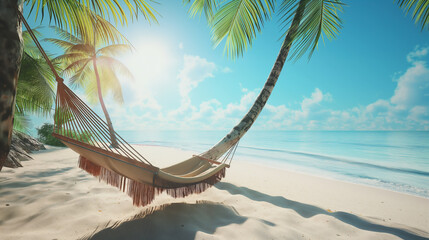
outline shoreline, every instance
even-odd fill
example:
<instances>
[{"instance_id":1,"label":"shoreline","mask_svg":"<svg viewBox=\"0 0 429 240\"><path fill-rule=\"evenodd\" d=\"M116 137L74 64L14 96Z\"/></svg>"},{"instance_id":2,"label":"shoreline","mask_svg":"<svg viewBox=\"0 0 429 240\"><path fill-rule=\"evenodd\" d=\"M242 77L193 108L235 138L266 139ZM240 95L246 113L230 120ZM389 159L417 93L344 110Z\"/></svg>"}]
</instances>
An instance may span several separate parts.
<instances>
[{"instance_id":1,"label":"shoreline","mask_svg":"<svg viewBox=\"0 0 429 240\"><path fill-rule=\"evenodd\" d=\"M312 171L298 170L300 169L293 168L294 164L289 164L289 163L273 159L264 160L269 164L273 166L265 165L260 161L264 161L261 157L245 156L236 155L234 161L233 159L232 166L236 162L240 162L258 165L269 168L280 168L285 171L292 172L326 179L359 185L362 186L372 187L378 189L394 192L422 198L429 199L429 195L425 196L424 194L420 195L416 193L404 191L397 190L397 189L380 186L374 184L354 181L352 177L350 180L344 178L340 178L341 174L336 175L340 177L330 176L329 172L319 173ZM196 154L198 153L190 150L179 147L166 146L162 145L150 144L131 144L140 147L157 147L169 149L176 149L181 151L188 152ZM338 158L342 156L330 155L323 155L319 153L314 153L317 155ZM292 166L289 168L287 167Z\"/></svg>"},{"instance_id":2,"label":"shoreline","mask_svg":"<svg viewBox=\"0 0 429 240\"><path fill-rule=\"evenodd\" d=\"M51 149L33 154L35 160L23 162L24 168L14 169L6 169L0 173L0 230L3 239L116 239L120 237L124 239L137 239L144 235L151 239L168 239L172 236L184 239L236 239L240 238L253 239L375 239L429 239L429 199L384 189L320 177L257 164L235 159L225 178L219 183L200 194L177 199L161 194L149 206L142 208L132 207L132 200L124 193L96 179L77 167L77 154L66 148ZM166 166L169 159L173 162L191 156L193 152L160 146L145 146L145 155L162 160Z\"/></svg>"},{"instance_id":3,"label":"shoreline","mask_svg":"<svg viewBox=\"0 0 429 240\"><path fill-rule=\"evenodd\" d=\"M416 197L424 199L429 200L429 196L427 197L407 192L404 192L397 190L386 188L379 186L357 182L349 181L345 179L340 179L326 175L309 172L302 171L294 169L287 169L286 164L282 164L281 161L278 165L283 171L300 174L302 175L306 175L310 177L314 177L329 180L341 182L349 184L352 184L360 186L372 188L385 191L389 191L395 193L407 195L412 197ZM258 160L247 162L244 160L238 160L239 162L251 164L265 167L266 168L271 168L275 169L274 167L266 166L261 163L257 162ZM159 146L162 147L164 146ZM285 166L280 166L283 165Z\"/></svg>"}]
</instances>

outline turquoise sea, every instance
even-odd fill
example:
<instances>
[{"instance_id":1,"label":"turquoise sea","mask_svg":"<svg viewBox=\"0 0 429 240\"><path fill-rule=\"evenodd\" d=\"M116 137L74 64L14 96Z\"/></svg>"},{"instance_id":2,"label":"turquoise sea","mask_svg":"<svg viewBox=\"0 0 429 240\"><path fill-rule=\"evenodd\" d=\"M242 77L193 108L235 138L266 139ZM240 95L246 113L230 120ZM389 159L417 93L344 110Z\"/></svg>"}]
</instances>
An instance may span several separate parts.
<instances>
[{"instance_id":1,"label":"turquoise sea","mask_svg":"<svg viewBox=\"0 0 429 240\"><path fill-rule=\"evenodd\" d=\"M270 166L281 167L291 170L355 183L368 185L429 198L429 132L385 131L264 131L250 130L240 142L235 158L244 161L250 161ZM222 138L228 131L119 131L120 135L130 143L156 145L178 148L200 152L205 151Z\"/></svg>"}]
</instances>

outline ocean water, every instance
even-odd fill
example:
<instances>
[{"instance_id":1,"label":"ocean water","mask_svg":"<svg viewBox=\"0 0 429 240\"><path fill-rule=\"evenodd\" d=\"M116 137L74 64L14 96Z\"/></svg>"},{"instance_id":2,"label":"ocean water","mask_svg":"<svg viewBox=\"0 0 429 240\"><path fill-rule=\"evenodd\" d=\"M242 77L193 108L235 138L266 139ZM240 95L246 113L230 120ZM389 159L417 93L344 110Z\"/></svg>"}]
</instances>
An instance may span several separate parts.
<instances>
[{"instance_id":1,"label":"ocean water","mask_svg":"<svg viewBox=\"0 0 429 240\"><path fill-rule=\"evenodd\" d=\"M429 198L429 132L383 131L264 131L250 130L240 142L235 158L246 161L250 161L270 166L283 167L287 169L349 182L368 185ZM120 135L130 143L135 144L144 144L165 146L200 152L205 151L221 139L228 131L119 131Z\"/></svg>"}]
</instances>

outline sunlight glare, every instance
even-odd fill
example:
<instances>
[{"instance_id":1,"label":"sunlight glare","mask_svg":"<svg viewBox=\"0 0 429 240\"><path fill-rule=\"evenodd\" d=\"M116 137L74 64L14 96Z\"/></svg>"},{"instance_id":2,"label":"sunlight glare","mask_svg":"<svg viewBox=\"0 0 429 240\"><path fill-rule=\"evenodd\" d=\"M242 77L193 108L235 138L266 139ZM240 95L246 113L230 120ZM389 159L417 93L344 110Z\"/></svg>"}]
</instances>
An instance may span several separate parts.
<instances>
[{"instance_id":1,"label":"sunlight glare","mask_svg":"<svg viewBox=\"0 0 429 240\"><path fill-rule=\"evenodd\" d=\"M133 85L135 84L142 87L149 88L157 87L157 85L164 84L170 77L170 71L173 61L173 57L169 45L158 39L151 40L146 40L140 41L136 44L134 44L135 50L133 54L123 61L128 65L134 77L135 81Z\"/></svg>"}]
</instances>

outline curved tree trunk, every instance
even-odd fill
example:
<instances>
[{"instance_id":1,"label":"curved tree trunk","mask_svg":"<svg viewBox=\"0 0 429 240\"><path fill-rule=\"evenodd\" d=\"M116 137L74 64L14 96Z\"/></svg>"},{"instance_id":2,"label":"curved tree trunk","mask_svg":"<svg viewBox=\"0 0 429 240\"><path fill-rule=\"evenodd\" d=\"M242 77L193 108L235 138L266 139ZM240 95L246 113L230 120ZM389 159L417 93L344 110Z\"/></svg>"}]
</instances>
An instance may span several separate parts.
<instances>
[{"instance_id":1,"label":"curved tree trunk","mask_svg":"<svg viewBox=\"0 0 429 240\"><path fill-rule=\"evenodd\" d=\"M308 0L301 0L298 6L290 28L281 47L279 54L276 60L268 78L263 88L248 112L240 122L219 142L209 150L201 155L204 157L209 159L216 160L222 156L226 152L239 141L239 140L250 128L262 110L268 99L278 79L288 55L290 49L295 38L296 33L302 18L305 7Z\"/></svg>"},{"instance_id":2,"label":"curved tree trunk","mask_svg":"<svg viewBox=\"0 0 429 240\"><path fill-rule=\"evenodd\" d=\"M96 76L97 86L98 95L100 103L101 106L103 111L108 125L110 137L111 139L111 146L115 148L118 148L119 146L117 142L114 129L109 115L104 102L102 95L101 84L99 75L96 62L96 58L94 56L93 60L93 64L94 70Z\"/></svg>"},{"instance_id":3,"label":"curved tree trunk","mask_svg":"<svg viewBox=\"0 0 429 240\"><path fill-rule=\"evenodd\" d=\"M16 91L17 84L19 73L22 51L22 29L20 21L18 19L17 11L22 11L22 3L18 4L18 0L2 0L0 3L0 170L1 170L9 153L13 126L13 120Z\"/></svg>"}]
</instances>

